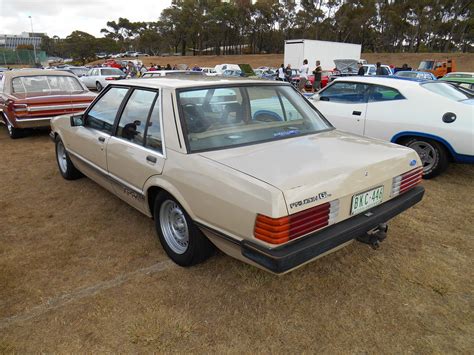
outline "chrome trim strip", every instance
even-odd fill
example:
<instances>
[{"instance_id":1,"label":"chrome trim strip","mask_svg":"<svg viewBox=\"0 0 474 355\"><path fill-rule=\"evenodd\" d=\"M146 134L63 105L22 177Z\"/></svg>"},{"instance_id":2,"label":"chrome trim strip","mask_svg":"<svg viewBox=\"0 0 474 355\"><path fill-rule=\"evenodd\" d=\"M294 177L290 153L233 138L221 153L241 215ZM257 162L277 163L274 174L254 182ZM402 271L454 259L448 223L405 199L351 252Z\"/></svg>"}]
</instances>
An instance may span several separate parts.
<instances>
[{"instance_id":1,"label":"chrome trim strip","mask_svg":"<svg viewBox=\"0 0 474 355\"><path fill-rule=\"evenodd\" d=\"M55 117L51 117L33 118L26 118L24 119L20 117L16 117L16 121L19 123L28 122L40 122L49 121Z\"/></svg>"},{"instance_id":2,"label":"chrome trim strip","mask_svg":"<svg viewBox=\"0 0 474 355\"><path fill-rule=\"evenodd\" d=\"M34 112L46 110L52 110L67 109L82 108L86 108L90 105L88 104L67 104L63 105L54 105L36 106L30 107L32 106L28 106L27 111L30 112Z\"/></svg>"}]
</instances>

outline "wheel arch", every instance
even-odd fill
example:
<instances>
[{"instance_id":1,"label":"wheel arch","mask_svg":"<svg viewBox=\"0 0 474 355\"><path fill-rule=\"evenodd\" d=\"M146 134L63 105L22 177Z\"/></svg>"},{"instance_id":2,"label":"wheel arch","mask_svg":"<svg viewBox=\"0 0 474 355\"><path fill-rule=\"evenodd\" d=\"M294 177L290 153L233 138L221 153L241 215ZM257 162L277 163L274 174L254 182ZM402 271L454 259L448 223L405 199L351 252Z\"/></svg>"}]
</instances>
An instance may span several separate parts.
<instances>
[{"instance_id":1,"label":"wheel arch","mask_svg":"<svg viewBox=\"0 0 474 355\"><path fill-rule=\"evenodd\" d=\"M449 142L442 138L438 136L421 132L411 131L407 131L398 133L392 137L391 142L399 144L408 139L409 138L427 138L437 142L443 146L447 152L449 157L449 161L456 161L456 156L458 155Z\"/></svg>"},{"instance_id":2,"label":"wheel arch","mask_svg":"<svg viewBox=\"0 0 474 355\"><path fill-rule=\"evenodd\" d=\"M196 218L191 208L177 188L167 181L163 180L158 177L158 179L152 177L146 182L144 190L145 192L145 197L149 211L151 217L154 218L154 202L157 195L161 192L165 192L175 198L193 220Z\"/></svg>"}]
</instances>

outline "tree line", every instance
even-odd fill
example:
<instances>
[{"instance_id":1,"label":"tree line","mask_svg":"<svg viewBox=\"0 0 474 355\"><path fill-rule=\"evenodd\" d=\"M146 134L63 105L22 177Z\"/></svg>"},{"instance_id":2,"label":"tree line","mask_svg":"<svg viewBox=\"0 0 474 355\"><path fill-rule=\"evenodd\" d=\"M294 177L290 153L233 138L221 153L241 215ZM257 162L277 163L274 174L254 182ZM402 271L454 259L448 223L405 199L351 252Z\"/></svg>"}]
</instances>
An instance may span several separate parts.
<instances>
[{"instance_id":1,"label":"tree line","mask_svg":"<svg viewBox=\"0 0 474 355\"><path fill-rule=\"evenodd\" d=\"M153 55L168 53L192 54L283 53L284 40L302 38L335 41L361 44L363 52L444 52L455 51L472 52L474 44L474 0L308 0L294 1L260 0L254 3L248 0L237 0L226 2L219 0L174 0L171 6L163 10L156 22L132 22L125 18L107 22L101 31L103 38L97 38L82 31L74 31L64 39L44 37L42 48L52 55L77 58L90 58L97 52L114 53L129 50L141 51Z\"/></svg>"}]
</instances>

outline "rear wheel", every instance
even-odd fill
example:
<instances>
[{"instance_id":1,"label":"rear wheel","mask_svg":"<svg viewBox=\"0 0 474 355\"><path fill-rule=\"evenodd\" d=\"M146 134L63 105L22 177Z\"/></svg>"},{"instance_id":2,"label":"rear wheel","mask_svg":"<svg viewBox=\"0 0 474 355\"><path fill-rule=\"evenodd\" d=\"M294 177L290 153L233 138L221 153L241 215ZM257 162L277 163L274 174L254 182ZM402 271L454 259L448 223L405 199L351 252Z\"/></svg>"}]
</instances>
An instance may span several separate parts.
<instances>
[{"instance_id":1,"label":"rear wheel","mask_svg":"<svg viewBox=\"0 0 474 355\"><path fill-rule=\"evenodd\" d=\"M168 256L177 264L181 266L191 266L200 263L207 259L213 254L214 248L212 244L197 227L183 208L172 196L165 192L162 192L157 195L154 205L154 216L157 233L159 237L160 242Z\"/></svg>"},{"instance_id":2,"label":"rear wheel","mask_svg":"<svg viewBox=\"0 0 474 355\"><path fill-rule=\"evenodd\" d=\"M96 82L96 88L99 93L103 88L103 87L100 82Z\"/></svg>"},{"instance_id":3,"label":"rear wheel","mask_svg":"<svg viewBox=\"0 0 474 355\"><path fill-rule=\"evenodd\" d=\"M56 139L56 158L61 175L67 180L74 180L82 177L82 173L75 167L70 159L68 154L61 139L58 136Z\"/></svg>"},{"instance_id":4,"label":"rear wheel","mask_svg":"<svg viewBox=\"0 0 474 355\"><path fill-rule=\"evenodd\" d=\"M9 136L11 137L9 138L15 139L20 138L24 136L24 130L17 128L13 127L9 121L7 120L5 120L5 122Z\"/></svg>"},{"instance_id":5,"label":"rear wheel","mask_svg":"<svg viewBox=\"0 0 474 355\"><path fill-rule=\"evenodd\" d=\"M448 155L443 145L433 140L425 138L410 138L403 143L404 145L413 149L419 154L423 167L423 178L428 179L435 177L445 171L449 164Z\"/></svg>"}]
</instances>

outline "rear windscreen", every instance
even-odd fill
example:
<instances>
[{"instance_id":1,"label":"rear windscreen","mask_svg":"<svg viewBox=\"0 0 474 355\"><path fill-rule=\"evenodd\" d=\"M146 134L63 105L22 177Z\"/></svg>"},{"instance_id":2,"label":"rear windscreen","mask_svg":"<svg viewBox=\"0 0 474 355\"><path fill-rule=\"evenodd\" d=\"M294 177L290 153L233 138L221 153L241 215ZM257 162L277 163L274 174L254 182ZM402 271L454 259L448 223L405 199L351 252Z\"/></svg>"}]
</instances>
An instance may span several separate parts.
<instances>
[{"instance_id":1,"label":"rear windscreen","mask_svg":"<svg viewBox=\"0 0 474 355\"><path fill-rule=\"evenodd\" d=\"M48 94L81 92L85 91L84 89L77 79L69 76L27 76L23 77L16 77L12 79L12 85L13 93L41 93Z\"/></svg>"}]
</instances>

